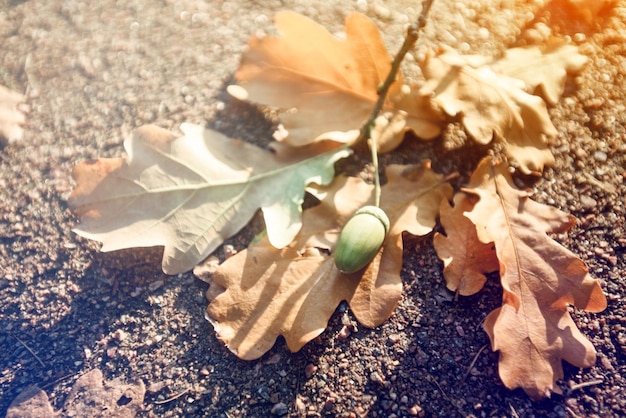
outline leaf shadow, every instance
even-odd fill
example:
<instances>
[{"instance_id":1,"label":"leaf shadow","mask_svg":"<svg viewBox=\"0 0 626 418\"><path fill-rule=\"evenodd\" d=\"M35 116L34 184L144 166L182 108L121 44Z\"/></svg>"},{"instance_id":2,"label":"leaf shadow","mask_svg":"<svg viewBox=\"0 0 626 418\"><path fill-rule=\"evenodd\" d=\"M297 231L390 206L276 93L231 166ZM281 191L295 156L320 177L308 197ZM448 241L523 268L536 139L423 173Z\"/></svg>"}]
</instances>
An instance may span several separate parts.
<instances>
[{"instance_id":1,"label":"leaf shadow","mask_svg":"<svg viewBox=\"0 0 626 418\"><path fill-rule=\"evenodd\" d=\"M274 141L272 136L278 125L277 114L269 108L235 98L227 92L227 87L237 83L232 73L231 76L225 80L219 89L215 99L221 101L224 105L207 123L207 127L215 130L225 135L230 138L236 138L258 146L269 151L269 144Z\"/></svg>"},{"instance_id":2,"label":"leaf shadow","mask_svg":"<svg viewBox=\"0 0 626 418\"><path fill-rule=\"evenodd\" d=\"M146 286L154 280L152 273L158 271L159 263L153 264L148 255L147 262L140 253L134 252L142 261L137 263L138 257L131 261L132 256L130 251L108 256L118 266L132 265L130 274L109 265L105 268L97 255L92 257L89 265L71 263L72 257L63 249L59 249L58 258L68 263L58 270L54 269L40 273L33 281L46 286L51 290L49 302L59 306L58 320L56 313L53 320L33 312L23 312L21 317L3 315L0 338L0 347L8 369L18 362L17 373L9 383L3 382L0 411L5 412L9 404L25 386L31 384L53 394L50 398L53 407L58 410L62 408L69 389L80 376L91 369L100 368L110 377L118 371L126 371L129 363L122 361L118 368L107 368L106 364L112 360L105 353L111 342L110 335L119 323L120 316L132 314L145 308L140 295L130 295L136 286ZM70 275L75 287L59 292L53 289L63 289L64 284L57 285L59 272ZM26 332L22 331L26 317L29 322ZM25 292L23 297L30 298L29 292ZM139 274L140 269L147 273ZM129 380L136 377L128 375Z\"/></svg>"},{"instance_id":3,"label":"leaf shadow","mask_svg":"<svg viewBox=\"0 0 626 418\"><path fill-rule=\"evenodd\" d=\"M329 318L343 299L350 299L356 290L358 281L354 281L353 285L347 284L346 280L356 280L358 277L338 277L333 258L327 254L314 251L310 253L302 254L289 247L279 251L265 241L248 249L236 263L243 266L241 272L234 275L242 280L228 283L224 278L233 275L227 271L232 267L227 266L217 280L217 285L229 288L214 299L208 310L218 323L225 320L228 338L227 342L232 350L241 350L238 355L249 358L264 353L275 345L277 338L282 335L290 349L299 350L301 346L323 333L327 327ZM236 297L234 304L230 297Z\"/></svg>"},{"instance_id":4,"label":"leaf shadow","mask_svg":"<svg viewBox=\"0 0 626 418\"><path fill-rule=\"evenodd\" d=\"M298 385L292 382L302 378L305 360L290 353L285 344L280 341L260 359L253 361L245 361L237 358L214 336L212 326L204 319L206 284L193 277L190 272L175 277L165 276L169 284L147 294L144 301L151 305L147 310L150 322L156 322L162 329L163 336L170 339L144 347L138 354L150 359L147 364L160 364L158 372L150 371L148 375L162 376L160 381L146 381L146 387L156 383L157 391L147 391L145 402L158 415L179 410L180 402L191 402L205 414L218 415L240 403L243 398L248 400L244 408L250 415L269 416L272 408L278 401L288 404L295 398ZM151 299L170 296L173 292L175 299L173 303L173 317L165 317L161 314L159 305L154 304ZM181 367L193 367L197 371L181 379L171 379ZM118 361L114 368L134 375L142 372L125 366L123 361ZM188 389L188 393L179 400L163 403L164 399L175 397ZM159 265L158 249L152 266L157 274ZM178 322L180 315L191 318L189 324ZM248 238L246 233L242 232L246 237L236 237L229 241L238 247L237 240ZM207 388L205 392L193 390L198 386ZM266 376L276 376L276 382L269 381ZM177 322L182 325L172 328L171 323ZM123 311L117 317L130 314Z\"/></svg>"}]
</instances>

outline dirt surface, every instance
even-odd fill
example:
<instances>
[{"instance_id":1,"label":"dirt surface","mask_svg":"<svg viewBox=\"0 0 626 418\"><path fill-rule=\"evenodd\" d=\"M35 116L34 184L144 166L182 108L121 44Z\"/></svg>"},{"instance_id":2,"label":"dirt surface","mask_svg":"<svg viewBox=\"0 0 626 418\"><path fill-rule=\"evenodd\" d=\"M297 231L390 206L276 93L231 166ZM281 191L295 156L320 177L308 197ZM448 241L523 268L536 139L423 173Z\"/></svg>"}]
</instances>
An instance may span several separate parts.
<instances>
[{"instance_id":1,"label":"dirt surface","mask_svg":"<svg viewBox=\"0 0 626 418\"><path fill-rule=\"evenodd\" d=\"M81 239L70 231L76 221L67 210L72 165L83 159L123 155L122 141L136 127L150 122L175 131L182 121L207 124L230 135L257 142L268 141L272 128L256 108L227 100L224 90L251 33L273 33L271 18L278 9L291 9L309 16L336 33L341 33L344 16L356 9L376 21L391 52L401 44L404 27L419 15L418 1L220 1L216 0L98 1L0 0L0 83L27 95L30 112L23 141L0 150L0 415L5 415L11 402L30 384L43 390L38 399L67 415L78 414L75 382L99 369L107 382L92 383L113 399L118 408L106 410L117 416L321 416L617 416L626 414L626 286L625 241L626 109L626 9L623 3L600 16L562 11L566 1L436 1L420 47L446 44L465 53L497 54L508 46L540 42L552 35L569 36L590 59L582 74L569 80L564 99L549 110L560 135L551 145L558 163L537 182L517 179L534 190L534 199L561 208L580 219L575 229L556 238L586 261L592 274L602 282L610 307L601 314L573 313L576 323L599 351L596 367L581 370L565 364L564 395L534 403L520 390L510 391L502 386L497 373L497 353L491 352L481 321L499 304L502 292L495 276L479 294L456 301L446 289L430 237L407 240L403 277L405 296L389 322L374 330L361 328L345 306L340 306L324 334L297 353L289 353L281 339L262 360L241 362L218 342L204 317L206 285L189 273L169 277L160 272L159 249L98 253L98 244ZM431 158L436 171L460 171L459 187L485 150L471 145L456 150L442 144L462 143L465 134L453 123L441 140L428 143L413 142L381 160L383 164ZM248 229L215 253L222 259L227 251L244 249L251 235ZM143 400L138 389L119 395L115 381L146 389Z\"/></svg>"}]
</instances>

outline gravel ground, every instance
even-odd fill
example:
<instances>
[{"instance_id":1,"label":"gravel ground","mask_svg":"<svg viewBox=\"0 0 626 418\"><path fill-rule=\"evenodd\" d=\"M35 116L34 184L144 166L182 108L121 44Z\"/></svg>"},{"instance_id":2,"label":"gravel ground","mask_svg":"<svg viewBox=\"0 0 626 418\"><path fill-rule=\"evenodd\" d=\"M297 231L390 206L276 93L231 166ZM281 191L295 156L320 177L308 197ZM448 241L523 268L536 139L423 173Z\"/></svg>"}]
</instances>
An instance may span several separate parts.
<instances>
[{"instance_id":1,"label":"gravel ground","mask_svg":"<svg viewBox=\"0 0 626 418\"><path fill-rule=\"evenodd\" d=\"M6 414L10 403L30 384L43 389L53 408L67 415L85 415L90 402L77 406L78 387L95 387L103 381L94 372L100 371L107 383L101 392L113 400L107 416L326 416L617 416L626 414L626 291L624 178L626 174L626 9L622 3L600 18L561 9L568 0L436 2L420 45L448 45L467 53L496 54L507 46L538 42L552 35L569 35L591 59L583 72L568 83L564 100L549 110L560 135L551 145L558 163L537 182L518 179L534 189L535 200L557 206L580 219L575 229L557 239L584 259L607 293L610 307L601 314L573 313L576 323L599 351L597 366L583 371L565 364L564 395L533 403L523 392L504 389L497 374L497 354L491 352L481 322L500 302L502 292L495 276L479 294L455 301L445 287L431 238L407 239L404 275L405 296L392 318L378 329L362 329L345 306L340 306L326 332L299 352L289 353L282 340L259 361L241 362L218 342L204 317L206 285L189 273L169 277L160 272L159 249L98 253L98 244L81 239L70 231L76 221L67 210L67 198L73 186L70 175L72 165L83 159L123 155L122 140L136 127L150 122L175 131L182 121L207 124L236 137L263 143L272 129L256 108L227 100L224 90L251 33L273 33L271 18L278 9L290 9L305 14L338 34L349 11L361 10L377 22L391 51L398 49L405 25L417 17L419 1L288 1L219 0L103 1L0 0L0 83L27 95L30 109L24 140L0 151L0 413ZM436 171L461 171L460 186L485 150L478 147L450 148L465 138L460 128L452 124L440 142L406 145L381 163L431 158ZM248 228L217 252L218 257L245 248L253 228Z\"/></svg>"}]
</instances>

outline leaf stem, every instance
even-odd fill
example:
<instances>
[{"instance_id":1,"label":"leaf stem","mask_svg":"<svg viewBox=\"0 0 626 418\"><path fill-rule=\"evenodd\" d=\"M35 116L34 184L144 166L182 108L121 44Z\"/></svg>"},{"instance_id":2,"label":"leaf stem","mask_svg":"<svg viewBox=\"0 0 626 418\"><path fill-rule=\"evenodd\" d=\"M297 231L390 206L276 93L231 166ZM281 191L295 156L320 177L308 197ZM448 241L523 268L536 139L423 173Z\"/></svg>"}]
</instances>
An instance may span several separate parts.
<instances>
[{"instance_id":1,"label":"leaf stem","mask_svg":"<svg viewBox=\"0 0 626 418\"><path fill-rule=\"evenodd\" d=\"M377 150L377 146L375 138L368 139L368 144L370 148L371 152L371 156L373 164L374 170L375 192L375 206L378 207L380 206L380 202L381 190L380 183L379 168Z\"/></svg>"},{"instance_id":2,"label":"leaf stem","mask_svg":"<svg viewBox=\"0 0 626 418\"><path fill-rule=\"evenodd\" d=\"M392 62L391 68L384 82L378 89L378 99L369 118L362 127L357 143L366 138L370 149L374 168L375 186L375 206L379 207L381 191L378 166L377 145L371 134L371 129L375 126L375 121L382 109L391 85L395 82L401 63L408 52L413 48L419 37L419 33L425 26L427 22L427 17L434 0L423 0L422 9L417 21L409 26L403 43L400 49L395 56Z\"/></svg>"}]
</instances>

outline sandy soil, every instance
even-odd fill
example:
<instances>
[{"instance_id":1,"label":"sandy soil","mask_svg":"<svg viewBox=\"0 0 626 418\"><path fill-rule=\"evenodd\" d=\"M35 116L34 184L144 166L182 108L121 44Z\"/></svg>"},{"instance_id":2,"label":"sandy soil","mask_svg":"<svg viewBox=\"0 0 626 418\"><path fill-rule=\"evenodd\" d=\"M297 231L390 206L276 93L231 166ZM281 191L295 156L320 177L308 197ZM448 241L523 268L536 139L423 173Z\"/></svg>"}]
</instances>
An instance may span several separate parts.
<instances>
[{"instance_id":1,"label":"sandy soil","mask_svg":"<svg viewBox=\"0 0 626 418\"><path fill-rule=\"evenodd\" d=\"M568 82L565 98L549 111L560 136L551 144L558 163L532 186L535 200L557 206L579 218L579 225L558 239L587 262L593 276L601 280L610 304L603 314L573 313L577 324L599 351L596 367L584 370L565 365L564 395L533 403L523 392L504 389L497 374L497 354L490 351L481 320L500 302L501 290L495 277L479 295L454 301L446 289L430 238L408 241L403 279L406 295L391 320L375 330L360 328L348 309L341 305L322 336L294 355L280 341L266 356L255 362L240 361L218 342L204 317L206 285L189 273L170 278L159 271L159 249L99 254L98 244L80 239L70 231L76 221L66 208L72 186L71 167L82 159L123 155L122 140L136 127L149 122L175 130L182 121L207 124L230 135L256 142L268 140L272 128L256 108L229 101L224 90L251 33L272 33L272 13L285 8L306 14L339 34L345 16L354 9L366 13L378 24L391 51L398 49L405 25L418 16L418 1L217 1L183 0L96 2L32 0L0 0L0 83L25 94L30 108L24 139L0 152L0 416L27 386L36 384L63 415L83 415L90 402L76 403L76 382L99 384L91 371L100 370L107 382L102 397L110 397L109 416L266 416L270 414L297 416L613 416L626 414L626 291L624 178L626 174L626 7L620 3L605 16L563 12L564 0L455 2L436 0L421 46L446 44L467 53L496 54L507 46L538 42L552 35L570 36L591 59L582 74ZM437 171L461 171L460 186L484 150L470 145L459 150L440 145L458 143L465 135L453 124L441 142L407 145L382 163L431 158ZM251 232L247 231L227 242L237 250L244 249Z\"/></svg>"}]
</instances>

